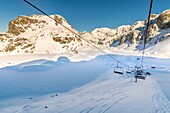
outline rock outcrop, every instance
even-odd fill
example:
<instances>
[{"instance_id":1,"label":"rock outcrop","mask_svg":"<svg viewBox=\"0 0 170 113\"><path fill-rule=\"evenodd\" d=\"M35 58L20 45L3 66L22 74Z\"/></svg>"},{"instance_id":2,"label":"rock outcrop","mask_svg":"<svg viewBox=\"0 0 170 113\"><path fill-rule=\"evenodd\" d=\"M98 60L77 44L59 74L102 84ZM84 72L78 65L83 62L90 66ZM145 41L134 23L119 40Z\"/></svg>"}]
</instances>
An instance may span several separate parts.
<instances>
[{"instance_id":1,"label":"rock outcrop","mask_svg":"<svg viewBox=\"0 0 170 113\"><path fill-rule=\"evenodd\" d=\"M161 13L158 17L157 20L157 24L159 28L163 29L170 28L170 9L168 10L166 10Z\"/></svg>"}]
</instances>

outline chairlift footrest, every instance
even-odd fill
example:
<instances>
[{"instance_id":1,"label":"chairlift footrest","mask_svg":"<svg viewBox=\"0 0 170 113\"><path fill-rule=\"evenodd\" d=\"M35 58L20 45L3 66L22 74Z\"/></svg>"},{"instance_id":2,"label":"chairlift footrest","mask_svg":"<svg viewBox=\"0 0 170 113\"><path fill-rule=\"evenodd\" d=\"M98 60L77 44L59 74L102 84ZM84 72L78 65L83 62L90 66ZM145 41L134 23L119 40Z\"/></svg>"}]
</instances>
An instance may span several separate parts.
<instances>
[{"instance_id":1,"label":"chairlift footrest","mask_svg":"<svg viewBox=\"0 0 170 113\"><path fill-rule=\"evenodd\" d=\"M145 79L145 77L144 76L140 76L136 75L135 78L140 79L146 80Z\"/></svg>"},{"instance_id":2,"label":"chairlift footrest","mask_svg":"<svg viewBox=\"0 0 170 113\"><path fill-rule=\"evenodd\" d=\"M124 73L120 72L114 71L114 73L122 74Z\"/></svg>"}]
</instances>

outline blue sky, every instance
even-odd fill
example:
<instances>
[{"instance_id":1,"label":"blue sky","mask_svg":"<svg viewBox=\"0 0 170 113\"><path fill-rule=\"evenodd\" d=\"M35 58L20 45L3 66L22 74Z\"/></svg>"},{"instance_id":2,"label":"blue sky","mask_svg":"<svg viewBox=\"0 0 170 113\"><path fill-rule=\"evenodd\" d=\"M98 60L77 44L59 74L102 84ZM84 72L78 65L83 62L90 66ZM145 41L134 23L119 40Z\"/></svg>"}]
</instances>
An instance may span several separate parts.
<instances>
[{"instance_id":1,"label":"blue sky","mask_svg":"<svg viewBox=\"0 0 170 113\"><path fill-rule=\"evenodd\" d=\"M132 25L134 23L139 20L143 20L147 18L150 0L27 0L29 1L37 6L44 11L49 14L58 14L64 17L76 30L81 31L91 31L96 28L99 27L104 27L115 28L121 25L128 24ZM42 14L24 2L24 0L0 0L0 32L4 32L7 31L9 21L15 18L20 15L25 15L40 14ZM162 12L162 11L170 8L170 0L154 0L152 13L158 13Z\"/></svg>"}]
</instances>

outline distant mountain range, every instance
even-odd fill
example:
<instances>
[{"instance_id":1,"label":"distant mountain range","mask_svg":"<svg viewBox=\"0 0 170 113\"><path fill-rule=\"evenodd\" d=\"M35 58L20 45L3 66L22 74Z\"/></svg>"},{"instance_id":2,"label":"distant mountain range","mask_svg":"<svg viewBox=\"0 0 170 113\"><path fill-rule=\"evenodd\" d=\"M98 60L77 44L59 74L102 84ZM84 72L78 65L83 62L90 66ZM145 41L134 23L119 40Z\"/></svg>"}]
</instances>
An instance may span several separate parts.
<instances>
[{"instance_id":1,"label":"distant mountain range","mask_svg":"<svg viewBox=\"0 0 170 113\"><path fill-rule=\"evenodd\" d=\"M77 54L78 54L80 49L83 48L89 47L90 45L79 37L69 31L60 25L56 23L48 17L43 15L32 15L30 16L20 16L9 22L9 27L7 33L0 33L0 54L58 54L62 54L67 52L71 52ZM119 49L127 51L140 51L143 47L144 32L146 28L147 20L142 21L138 21L132 25L124 25L119 27L115 29L105 28L97 28L90 33L85 31L83 32L79 32L72 27L62 16L58 15L51 15L51 17L78 34L89 42L99 47L106 47ZM149 27L149 33L147 39L147 46L146 44L147 51L153 54L161 54L170 55L170 9L168 9L159 14L152 14Z\"/></svg>"}]
</instances>

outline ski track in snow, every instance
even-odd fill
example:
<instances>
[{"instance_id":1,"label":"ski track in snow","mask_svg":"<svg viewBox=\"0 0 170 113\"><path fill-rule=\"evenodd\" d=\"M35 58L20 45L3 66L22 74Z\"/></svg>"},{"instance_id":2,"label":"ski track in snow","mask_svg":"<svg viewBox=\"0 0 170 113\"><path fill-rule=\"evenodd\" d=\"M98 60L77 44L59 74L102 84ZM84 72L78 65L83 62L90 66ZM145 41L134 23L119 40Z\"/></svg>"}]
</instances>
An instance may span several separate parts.
<instances>
[{"instance_id":1,"label":"ski track in snow","mask_svg":"<svg viewBox=\"0 0 170 113\"><path fill-rule=\"evenodd\" d=\"M124 97L123 97L119 99L108 107L109 108L107 108L102 112L104 113L108 111L110 109L117 103L122 100L128 97L128 96Z\"/></svg>"},{"instance_id":2,"label":"ski track in snow","mask_svg":"<svg viewBox=\"0 0 170 113\"><path fill-rule=\"evenodd\" d=\"M155 80L153 84L154 86L153 90L154 94L152 98L154 107L155 109L155 113L166 113L170 112L170 103L164 93L161 91L160 86L158 86L158 82L157 84Z\"/></svg>"}]
</instances>

